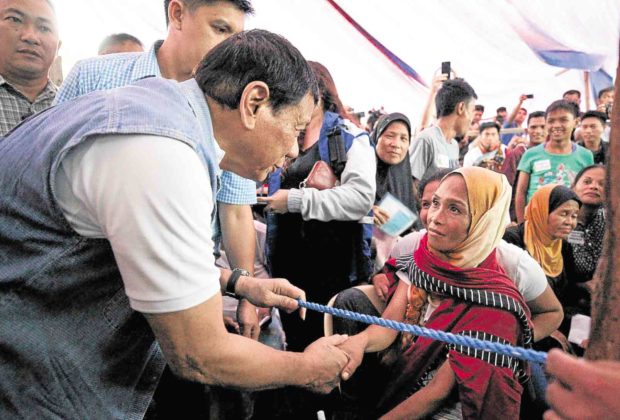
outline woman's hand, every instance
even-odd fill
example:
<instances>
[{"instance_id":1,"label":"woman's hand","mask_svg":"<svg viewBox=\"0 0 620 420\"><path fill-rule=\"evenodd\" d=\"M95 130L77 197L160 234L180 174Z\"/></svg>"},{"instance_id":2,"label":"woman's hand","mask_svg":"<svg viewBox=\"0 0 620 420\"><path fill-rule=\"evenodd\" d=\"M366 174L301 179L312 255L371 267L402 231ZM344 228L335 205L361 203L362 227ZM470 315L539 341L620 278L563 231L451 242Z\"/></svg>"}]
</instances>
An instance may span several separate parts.
<instances>
[{"instance_id":1,"label":"woman's hand","mask_svg":"<svg viewBox=\"0 0 620 420\"><path fill-rule=\"evenodd\" d=\"M280 189L272 195L268 197L257 197L257 202L262 203L266 203L267 205L265 209L267 211L272 211L275 213L283 214L288 212L288 200L289 190L285 189Z\"/></svg>"},{"instance_id":2,"label":"woman's hand","mask_svg":"<svg viewBox=\"0 0 620 420\"><path fill-rule=\"evenodd\" d=\"M386 211L380 207L375 205L372 209L373 210L374 220L374 224L378 227L382 226L385 223L389 220L390 216L390 214Z\"/></svg>"},{"instance_id":3,"label":"woman's hand","mask_svg":"<svg viewBox=\"0 0 620 420\"><path fill-rule=\"evenodd\" d=\"M387 299L389 288L389 280L386 274L380 273L373 276L371 280L374 287L375 291L380 299L385 302Z\"/></svg>"},{"instance_id":4,"label":"woman's hand","mask_svg":"<svg viewBox=\"0 0 620 420\"><path fill-rule=\"evenodd\" d=\"M362 333L349 337L346 341L338 346L342 350L348 355L349 361L342 371L341 375L342 379L346 381L351 377L362 362L366 347L367 339L364 333Z\"/></svg>"}]
</instances>

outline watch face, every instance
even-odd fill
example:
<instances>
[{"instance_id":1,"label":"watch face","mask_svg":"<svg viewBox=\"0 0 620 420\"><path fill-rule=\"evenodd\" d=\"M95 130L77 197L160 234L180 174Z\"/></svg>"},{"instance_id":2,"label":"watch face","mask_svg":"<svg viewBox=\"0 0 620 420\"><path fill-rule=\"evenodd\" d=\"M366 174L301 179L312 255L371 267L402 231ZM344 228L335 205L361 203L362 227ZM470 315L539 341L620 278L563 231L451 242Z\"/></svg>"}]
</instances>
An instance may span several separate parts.
<instances>
[{"instance_id":1,"label":"watch face","mask_svg":"<svg viewBox=\"0 0 620 420\"><path fill-rule=\"evenodd\" d=\"M250 276L250 274L247 270L239 268L236 268L231 271L235 272L239 272L241 276Z\"/></svg>"}]
</instances>

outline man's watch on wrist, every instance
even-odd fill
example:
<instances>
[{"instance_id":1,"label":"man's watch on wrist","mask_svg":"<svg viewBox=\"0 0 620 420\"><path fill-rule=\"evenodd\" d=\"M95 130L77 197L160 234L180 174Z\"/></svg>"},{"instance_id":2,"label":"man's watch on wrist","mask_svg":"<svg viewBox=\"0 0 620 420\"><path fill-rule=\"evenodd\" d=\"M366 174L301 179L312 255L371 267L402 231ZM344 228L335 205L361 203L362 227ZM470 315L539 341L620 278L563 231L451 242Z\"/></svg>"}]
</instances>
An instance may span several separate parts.
<instances>
[{"instance_id":1,"label":"man's watch on wrist","mask_svg":"<svg viewBox=\"0 0 620 420\"><path fill-rule=\"evenodd\" d=\"M235 293L236 283L241 276L251 277L250 273L246 270L239 268L234 268L230 276L226 285L225 295L233 298L240 299L241 297Z\"/></svg>"}]
</instances>

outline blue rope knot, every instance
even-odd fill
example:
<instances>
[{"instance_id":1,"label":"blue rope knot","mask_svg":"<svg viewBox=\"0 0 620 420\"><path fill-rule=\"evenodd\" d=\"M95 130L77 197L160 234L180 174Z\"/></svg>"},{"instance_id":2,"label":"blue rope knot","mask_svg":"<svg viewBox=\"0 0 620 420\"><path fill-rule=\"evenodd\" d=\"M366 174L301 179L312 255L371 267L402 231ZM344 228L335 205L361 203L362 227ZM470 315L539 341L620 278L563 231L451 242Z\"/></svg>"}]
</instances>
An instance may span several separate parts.
<instances>
[{"instance_id":1,"label":"blue rope knot","mask_svg":"<svg viewBox=\"0 0 620 420\"><path fill-rule=\"evenodd\" d=\"M547 359L547 353L510 345L502 344L460 335L457 335L440 330L436 330L377 317L322 305L297 299L299 306L316 311L351 320L358 321L368 324L372 324L436 340L451 344L466 346L478 350L484 350L526 361L544 364Z\"/></svg>"}]
</instances>

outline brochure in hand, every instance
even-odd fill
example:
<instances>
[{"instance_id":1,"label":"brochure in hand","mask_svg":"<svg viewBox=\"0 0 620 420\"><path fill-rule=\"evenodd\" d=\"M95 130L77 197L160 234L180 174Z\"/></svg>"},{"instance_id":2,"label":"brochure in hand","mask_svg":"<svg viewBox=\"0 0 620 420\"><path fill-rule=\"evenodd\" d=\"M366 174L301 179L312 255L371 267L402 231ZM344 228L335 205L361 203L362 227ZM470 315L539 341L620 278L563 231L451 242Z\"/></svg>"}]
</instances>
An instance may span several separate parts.
<instances>
[{"instance_id":1,"label":"brochure in hand","mask_svg":"<svg viewBox=\"0 0 620 420\"><path fill-rule=\"evenodd\" d=\"M395 197L388 192L378 205L380 207L387 212L390 216L387 222L380 226L379 229L390 236L398 236L406 230L416 221L417 217L411 210Z\"/></svg>"}]
</instances>

